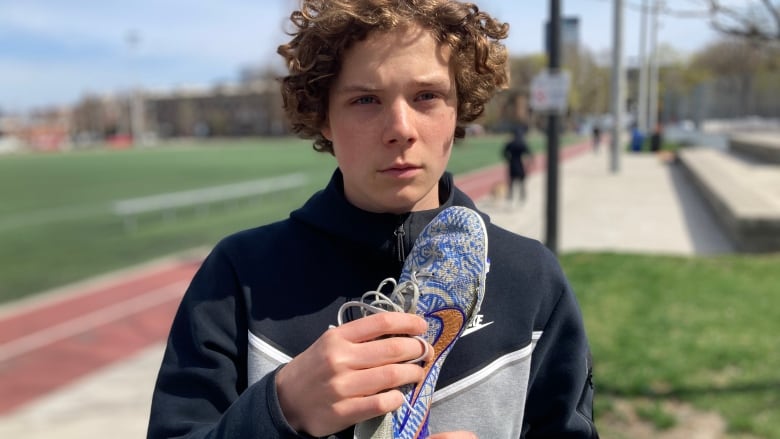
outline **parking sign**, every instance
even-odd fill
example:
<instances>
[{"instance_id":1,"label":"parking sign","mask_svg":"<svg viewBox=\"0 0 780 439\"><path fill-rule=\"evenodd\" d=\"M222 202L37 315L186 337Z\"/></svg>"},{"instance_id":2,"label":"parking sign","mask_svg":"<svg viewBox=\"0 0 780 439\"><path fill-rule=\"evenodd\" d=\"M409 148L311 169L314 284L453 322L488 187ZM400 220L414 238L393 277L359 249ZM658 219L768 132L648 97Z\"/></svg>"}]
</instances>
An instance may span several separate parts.
<instances>
[{"instance_id":1,"label":"parking sign","mask_svg":"<svg viewBox=\"0 0 780 439\"><path fill-rule=\"evenodd\" d=\"M531 83L531 100L530 105L533 110L537 112L564 114L568 107L568 97L570 77L567 71L552 71L548 69L541 72L534 77Z\"/></svg>"}]
</instances>

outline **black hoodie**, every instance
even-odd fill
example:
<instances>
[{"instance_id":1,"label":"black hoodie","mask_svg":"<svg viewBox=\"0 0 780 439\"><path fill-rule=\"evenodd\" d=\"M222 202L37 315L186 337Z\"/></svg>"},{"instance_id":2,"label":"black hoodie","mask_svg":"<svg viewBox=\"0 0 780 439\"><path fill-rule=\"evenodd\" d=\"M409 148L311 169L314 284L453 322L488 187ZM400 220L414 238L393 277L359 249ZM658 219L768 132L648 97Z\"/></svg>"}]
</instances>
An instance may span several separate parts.
<instances>
[{"instance_id":1,"label":"black hoodie","mask_svg":"<svg viewBox=\"0 0 780 439\"><path fill-rule=\"evenodd\" d=\"M452 175L445 174L439 184L440 208L401 215L369 213L352 206L344 196L342 174L337 170L326 188L312 196L300 209L293 211L288 219L231 235L216 246L193 278L174 320L153 396L148 438L294 438L310 436L295 433L284 419L276 394L275 377L277 369L311 345L335 321L339 305L374 289L387 277L398 278L405 257L419 233L442 209L456 204L477 210L473 202L453 184ZM471 430L483 439L520 438L597 438L592 419L592 391L589 350L579 308L555 257L541 243L517 235L490 223L483 213L488 233L488 247L491 264L480 314L454 346L439 374L430 417L431 432ZM330 437L353 438L351 428Z\"/></svg>"}]
</instances>

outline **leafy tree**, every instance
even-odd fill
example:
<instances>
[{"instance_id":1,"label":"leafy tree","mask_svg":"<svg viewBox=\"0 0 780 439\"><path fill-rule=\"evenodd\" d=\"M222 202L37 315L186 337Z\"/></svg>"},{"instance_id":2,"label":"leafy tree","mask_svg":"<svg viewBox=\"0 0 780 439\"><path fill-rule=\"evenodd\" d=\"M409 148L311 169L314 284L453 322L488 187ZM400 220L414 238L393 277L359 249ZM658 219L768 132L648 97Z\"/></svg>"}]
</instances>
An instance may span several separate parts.
<instances>
[{"instance_id":1,"label":"leafy tree","mask_svg":"<svg viewBox=\"0 0 780 439\"><path fill-rule=\"evenodd\" d=\"M605 113L609 107L609 98L610 72L607 67L598 64L593 54L586 49L582 49L573 56L568 57L564 67L571 73L571 85L569 97L570 112L575 115L596 114Z\"/></svg>"},{"instance_id":2,"label":"leafy tree","mask_svg":"<svg viewBox=\"0 0 780 439\"><path fill-rule=\"evenodd\" d=\"M744 113L751 105L750 101L753 94L753 85L754 75L760 64L760 56L758 50L744 40L731 39L719 41L710 45L696 55L693 64L708 71L723 84L721 86L735 91L735 95L740 97L740 102L737 102L737 109L739 113Z\"/></svg>"}]
</instances>

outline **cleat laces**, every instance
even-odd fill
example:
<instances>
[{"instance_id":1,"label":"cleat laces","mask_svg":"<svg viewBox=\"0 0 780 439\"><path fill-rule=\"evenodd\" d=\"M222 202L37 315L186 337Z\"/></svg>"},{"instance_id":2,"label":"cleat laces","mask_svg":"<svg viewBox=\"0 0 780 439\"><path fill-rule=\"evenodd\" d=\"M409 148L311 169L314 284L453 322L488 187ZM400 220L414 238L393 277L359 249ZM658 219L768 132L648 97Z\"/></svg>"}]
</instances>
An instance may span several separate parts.
<instances>
[{"instance_id":1,"label":"cleat laces","mask_svg":"<svg viewBox=\"0 0 780 439\"><path fill-rule=\"evenodd\" d=\"M363 294L360 300L349 301L342 304L337 313L337 322L340 327L345 321L345 315L351 308L359 308L362 317L383 312L415 313L420 295L418 276L429 277L433 274L426 272L412 272L409 280L399 284L393 277L387 278L380 282L376 290L370 290ZM415 359L404 362L406 363L416 363L425 359L429 355L430 346L422 336L410 336L420 341L424 348L423 354ZM382 292L388 285L392 285L392 290L388 296Z\"/></svg>"}]
</instances>

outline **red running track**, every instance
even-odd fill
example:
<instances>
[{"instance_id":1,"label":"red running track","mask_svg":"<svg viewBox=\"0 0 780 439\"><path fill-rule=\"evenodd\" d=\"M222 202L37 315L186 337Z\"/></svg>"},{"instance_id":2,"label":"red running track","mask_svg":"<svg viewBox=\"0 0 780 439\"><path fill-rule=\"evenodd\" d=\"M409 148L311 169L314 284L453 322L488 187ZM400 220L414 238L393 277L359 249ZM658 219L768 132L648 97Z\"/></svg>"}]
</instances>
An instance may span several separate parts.
<instances>
[{"instance_id":1,"label":"red running track","mask_svg":"<svg viewBox=\"0 0 780 439\"><path fill-rule=\"evenodd\" d=\"M6 414L16 408L93 371L128 357L148 346L165 339L178 304L185 289L201 261L170 261L134 272L120 275L83 290L56 296L4 316L0 321L0 415Z\"/></svg>"},{"instance_id":2,"label":"red running track","mask_svg":"<svg viewBox=\"0 0 780 439\"><path fill-rule=\"evenodd\" d=\"M0 416L5 415L42 396L94 371L129 357L146 347L165 340L179 301L202 260L169 260L130 272L119 274L73 291L54 295L0 314ZM456 177L456 185L476 200L488 195L493 187L505 180L505 165L498 165ZM562 149L561 160L578 155L590 149L588 141ZM545 157L537 156L529 172L538 172L546 166Z\"/></svg>"}]
</instances>

